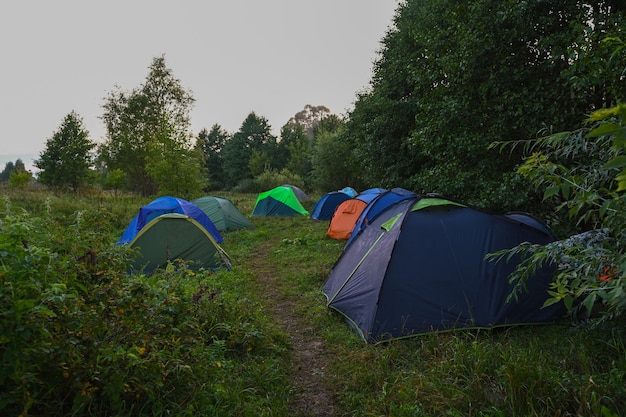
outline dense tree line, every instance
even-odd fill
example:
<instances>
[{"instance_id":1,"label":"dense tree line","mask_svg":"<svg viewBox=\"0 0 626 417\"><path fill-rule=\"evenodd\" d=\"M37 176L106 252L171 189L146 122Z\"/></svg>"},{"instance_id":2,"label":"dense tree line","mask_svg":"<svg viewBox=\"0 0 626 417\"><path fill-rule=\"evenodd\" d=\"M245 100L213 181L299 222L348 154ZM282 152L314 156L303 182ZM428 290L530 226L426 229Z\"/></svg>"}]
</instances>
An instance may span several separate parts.
<instances>
[{"instance_id":1,"label":"dense tree line","mask_svg":"<svg viewBox=\"0 0 626 417\"><path fill-rule=\"evenodd\" d=\"M537 198L528 191L530 187L513 172L523 157L517 148L507 154L487 149L493 141L529 140L546 133L570 129L594 109L614 105L617 99L626 97L626 84L623 79L623 63L610 59L611 51L603 48L602 39L623 33L624 2L600 2L485 0L468 2L452 0L426 1L407 1L396 13L393 29L384 37L381 55L375 66L370 90L361 94L349 116L347 135L362 163L366 183L384 186L400 185L421 192L438 192L499 210L536 206Z\"/></svg>"}]
</instances>

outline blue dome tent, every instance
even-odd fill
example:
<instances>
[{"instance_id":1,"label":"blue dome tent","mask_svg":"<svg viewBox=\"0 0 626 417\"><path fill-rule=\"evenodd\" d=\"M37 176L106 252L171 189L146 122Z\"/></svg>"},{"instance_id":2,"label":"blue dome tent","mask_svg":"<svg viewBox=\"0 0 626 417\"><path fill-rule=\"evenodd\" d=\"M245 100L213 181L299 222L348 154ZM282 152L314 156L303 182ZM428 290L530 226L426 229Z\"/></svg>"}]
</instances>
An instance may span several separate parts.
<instances>
[{"instance_id":1,"label":"blue dome tent","mask_svg":"<svg viewBox=\"0 0 626 417\"><path fill-rule=\"evenodd\" d=\"M523 242L546 244L555 240L545 227L535 227L522 216L493 215L457 202L438 197L417 197L402 201L383 211L344 251L332 269L323 287L328 307L340 312L363 340L372 343L435 331L448 331L461 328L489 328L522 324L553 322L565 317L565 308L561 302L543 308L552 278L553 266L538 271L528 282L527 289L509 300L513 287L508 278L519 261L515 256L508 261L486 259L487 254L514 247Z\"/></svg>"},{"instance_id":2,"label":"blue dome tent","mask_svg":"<svg viewBox=\"0 0 626 417\"><path fill-rule=\"evenodd\" d=\"M351 196L342 191L334 191L326 194L319 199L312 210L310 218L314 220L330 220L339 204L351 198Z\"/></svg>"},{"instance_id":3,"label":"blue dome tent","mask_svg":"<svg viewBox=\"0 0 626 417\"><path fill-rule=\"evenodd\" d=\"M119 244L130 243L147 224L154 219L164 214L173 213L183 214L188 216L193 219L205 228L211 235L218 244L223 242L222 236L208 216L196 205L186 200L169 196L164 196L154 200L147 205L140 208L138 213L131 221L117 243Z\"/></svg>"}]
</instances>

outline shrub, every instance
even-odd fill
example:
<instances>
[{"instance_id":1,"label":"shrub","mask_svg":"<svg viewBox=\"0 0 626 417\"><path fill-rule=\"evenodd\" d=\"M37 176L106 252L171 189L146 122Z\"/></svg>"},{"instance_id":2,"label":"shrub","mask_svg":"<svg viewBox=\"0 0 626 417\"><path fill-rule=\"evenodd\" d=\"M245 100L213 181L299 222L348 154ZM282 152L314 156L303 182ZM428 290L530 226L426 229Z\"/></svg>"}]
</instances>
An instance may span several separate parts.
<instances>
[{"instance_id":1,"label":"shrub","mask_svg":"<svg viewBox=\"0 0 626 417\"><path fill-rule=\"evenodd\" d=\"M47 201L47 213L41 218L33 217L24 210L13 208L5 197L5 208L0 221L0 390L0 412L9 415L178 415L195 412L217 415L238 408L267 407L261 401L272 401L274 385L252 402L245 399L251 394L240 385L253 384L245 377L229 383L229 376L254 367L240 360L255 355L267 355L265 375L284 372L270 358L285 351L285 341L266 326L256 312L253 300L235 297L213 285L217 274L207 271L191 271L183 264L173 265L150 276L126 274L132 252L127 247L115 245L107 229L94 222L97 214L76 212L70 225L58 224ZM229 273L222 281L230 282L243 277ZM258 374L254 383L261 386L263 376Z\"/></svg>"}]
</instances>

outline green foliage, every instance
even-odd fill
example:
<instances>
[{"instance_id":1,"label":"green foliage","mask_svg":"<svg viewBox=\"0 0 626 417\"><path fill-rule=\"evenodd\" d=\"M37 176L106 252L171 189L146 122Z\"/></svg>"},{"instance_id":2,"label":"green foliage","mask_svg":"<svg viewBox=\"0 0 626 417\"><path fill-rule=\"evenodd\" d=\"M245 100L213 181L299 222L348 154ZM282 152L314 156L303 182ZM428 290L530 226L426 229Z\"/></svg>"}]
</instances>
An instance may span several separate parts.
<instances>
[{"instance_id":1,"label":"green foliage","mask_svg":"<svg viewBox=\"0 0 626 417\"><path fill-rule=\"evenodd\" d=\"M11 174L16 173L23 174L23 172L27 172L24 164L21 159L17 159L14 164L11 160L5 164L5 167L1 173L0 171L0 182L6 182L10 180Z\"/></svg>"},{"instance_id":2,"label":"green foliage","mask_svg":"<svg viewBox=\"0 0 626 417\"><path fill-rule=\"evenodd\" d=\"M363 183L361 179L363 172L361 165L356 159L351 142L345 135L345 124L336 118L334 123L321 123L319 128L315 130L315 143L312 153L311 160L312 166L311 179L314 189L325 193L331 190L337 190L347 186L355 188L363 188Z\"/></svg>"},{"instance_id":3,"label":"green foliage","mask_svg":"<svg viewBox=\"0 0 626 417\"><path fill-rule=\"evenodd\" d=\"M119 191L125 188L126 182L126 175L123 170L119 169L114 169L106 173L104 178L102 184L105 189L112 189L116 191Z\"/></svg>"},{"instance_id":4,"label":"green foliage","mask_svg":"<svg viewBox=\"0 0 626 417\"><path fill-rule=\"evenodd\" d=\"M279 172L268 170L258 176L254 179L256 186L259 191L266 191L281 185L288 184L304 189L305 185L303 179L298 175L291 172L287 169L284 169Z\"/></svg>"},{"instance_id":5,"label":"green foliage","mask_svg":"<svg viewBox=\"0 0 626 417\"><path fill-rule=\"evenodd\" d=\"M0 236L0 410L6 415L189 415L193 414L210 415L264 415L258 411L268 408L280 410L287 394L280 360L285 350L285 340L264 324L264 318L256 313L255 301L244 292L250 277L247 273L214 274L207 271L193 272L180 265L150 276L125 274L130 254L126 246L115 246L110 234L101 235L102 229L95 220L102 214L77 211L68 227L57 222L52 201L47 201L43 218L33 217L21 209L15 209L5 196ZM269 380L275 381L268 392L264 388ZM231 291L239 287L236 297Z\"/></svg>"},{"instance_id":6,"label":"green foliage","mask_svg":"<svg viewBox=\"0 0 626 417\"><path fill-rule=\"evenodd\" d=\"M3 170L0 174L0 182L7 182L11 174L16 168L16 164L11 161L10 161L5 164L5 166ZM23 163L22 161L18 159L18 161Z\"/></svg>"},{"instance_id":7,"label":"green foliage","mask_svg":"<svg viewBox=\"0 0 626 417\"><path fill-rule=\"evenodd\" d=\"M624 174L624 151L626 147L626 106L621 104L613 108L594 112L588 120L592 125L573 132L565 132L538 139L530 148L532 153L520 168L520 172L530 178L538 189L544 190L544 200L554 201L558 211L564 213L580 229L587 232L543 247L525 244L508 251L503 251L494 255L510 257L514 254L520 254L525 258L511 278L520 288L532 275L533 271L545 264L558 265L550 293L552 297L547 303L563 302L573 315L582 310L590 316L598 304L602 306L599 316L600 320L615 318L626 312L626 251L624 245L626 241L626 199L622 190L621 178Z\"/></svg>"},{"instance_id":8,"label":"green foliage","mask_svg":"<svg viewBox=\"0 0 626 417\"><path fill-rule=\"evenodd\" d=\"M244 180L250 179L267 169L273 166L276 148L276 137L271 134L271 128L266 119L257 115L252 111L244 121L239 131L234 134L223 146L223 151L224 171L227 189L233 187Z\"/></svg>"},{"instance_id":9,"label":"green foliage","mask_svg":"<svg viewBox=\"0 0 626 417\"><path fill-rule=\"evenodd\" d=\"M284 169L278 172L274 170L269 169L254 178L241 181L233 190L238 193L252 193L257 194L261 192L266 191L281 185L287 184L294 185L302 189L305 188L304 182L302 178L286 169Z\"/></svg>"},{"instance_id":10,"label":"green foliage","mask_svg":"<svg viewBox=\"0 0 626 417\"><path fill-rule=\"evenodd\" d=\"M68 188L76 192L81 185L89 184L91 178L90 171L92 164L91 150L97 145L89 139L89 133L84 127L82 118L76 112L72 111L64 119L60 127L46 143L45 149L41 154L35 165L39 170L38 178L41 183L56 188Z\"/></svg>"},{"instance_id":11,"label":"green foliage","mask_svg":"<svg viewBox=\"0 0 626 417\"><path fill-rule=\"evenodd\" d=\"M232 272L189 271L179 264L150 276L125 274L125 248L112 245L144 199L126 195L110 198L14 191L0 208L0 390L0 411L7 415L163 416L168 415L259 416L310 416L293 402L300 391L295 383L306 371L317 376L316 382L331 391L334 415L503 416L579 415L604 417L622 415L625 408L626 340L623 321L608 322L593 328L562 324L481 331L434 334L377 345L364 345L339 315L327 309L320 288L342 251L343 242L326 238L327 224L302 217L252 219L256 227L227 234L223 246L234 261ZM304 326L313 344L321 344L322 358L307 357L311 351L294 351L293 327L283 327L282 319L290 319L291 326ZM223 193L249 216L256 194ZM316 369L292 368L296 355L323 365ZM274 310L280 300L291 306L278 314ZM320 413L328 410L328 404L316 403Z\"/></svg>"},{"instance_id":12,"label":"green foliage","mask_svg":"<svg viewBox=\"0 0 626 417\"><path fill-rule=\"evenodd\" d=\"M33 177L31 173L23 169L18 169L13 171L12 171L9 177L9 186L12 188L24 189L27 185L33 181Z\"/></svg>"},{"instance_id":13,"label":"green foliage","mask_svg":"<svg viewBox=\"0 0 626 417\"><path fill-rule=\"evenodd\" d=\"M221 152L225 144L231 136L216 123L209 133L204 129L199 133L196 142L196 148L200 150L205 170L207 174L207 188L215 190L223 189L226 184L224 176L224 160Z\"/></svg>"},{"instance_id":14,"label":"green foliage","mask_svg":"<svg viewBox=\"0 0 626 417\"><path fill-rule=\"evenodd\" d=\"M296 123L287 123L281 130L281 140L278 146L283 149L287 156L284 166L291 172L295 173L304 179L309 178L311 167L311 140L307 135L304 124Z\"/></svg>"},{"instance_id":15,"label":"green foliage","mask_svg":"<svg viewBox=\"0 0 626 417\"><path fill-rule=\"evenodd\" d=\"M190 92L184 89L166 65L164 57L154 58L145 81L141 86L128 93L120 91L110 92L103 107L105 112L102 118L107 128L107 140L99 147L99 159L108 170L120 169L125 173L129 190L140 193L145 196L181 189L190 194L201 190L203 183L196 180L201 174L200 165L196 162L197 156L191 152L192 146L189 133L190 120L189 113L195 100Z\"/></svg>"},{"instance_id":16,"label":"green foliage","mask_svg":"<svg viewBox=\"0 0 626 417\"><path fill-rule=\"evenodd\" d=\"M406 1L398 8L393 27L382 41L383 47L376 63L370 89L360 94L347 126L347 136L364 168L364 179L369 186L402 186L420 193L438 192L498 211L531 210L538 199L521 177L512 177L511 173L522 160L522 154L516 150L500 155L487 148L491 142L504 140L526 140L535 136L537 130L547 126L556 131L568 128L591 109L612 103L625 86L618 70L607 74L606 69L617 69L621 64L614 59L609 65L602 62L610 55L597 47L599 37L620 31L624 9L610 3L548 1L486 0L467 2L452 0Z\"/></svg>"},{"instance_id":17,"label":"green foliage","mask_svg":"<svg viewBox=\"0 0 626 417\"><path fill-rule=\"evenodd\" d=\"M190 148L188 144L174 140L172 136L166 136L161 139L159 144L153 143L148 146L151 148L158 148L151 151L147 160L146 169L148 173L158 186L158 193L161 195L175 195L187 199L191 199L200 194L205 187L205 183L204 176L200 175L202 171L201 160L201 156L197 150Z\"/></svg>"}]
</instances>

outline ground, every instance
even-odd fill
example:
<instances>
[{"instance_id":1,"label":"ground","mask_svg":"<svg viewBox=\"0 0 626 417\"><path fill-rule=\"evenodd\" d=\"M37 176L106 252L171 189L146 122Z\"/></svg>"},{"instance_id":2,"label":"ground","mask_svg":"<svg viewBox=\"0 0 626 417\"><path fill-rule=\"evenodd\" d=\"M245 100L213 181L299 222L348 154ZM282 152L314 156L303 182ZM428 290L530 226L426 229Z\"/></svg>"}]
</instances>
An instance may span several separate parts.
<instances>
[{"instance_id":1,"label":"ground","mask_svg":"<svg viewBox=\"0 0 626 417\"><path fill-rule=\"evenodd\" d=\"M298 311L296 297L285 294L280 289L279 277L272 273L274 269L267 261L267 256L277 242L271 240L253 257L253 269L256 274L268 313L285 333L289 335L291 343L291 359L292 367L291 374L292 384L295 393L292 405L293 417L329 417L334 415L333 391L327 384L325 380L327 359L327 351L321 337Z\"/></svg>"}]
</instances>

